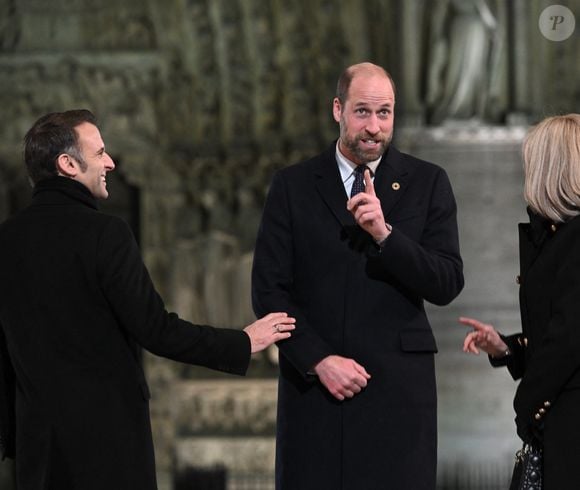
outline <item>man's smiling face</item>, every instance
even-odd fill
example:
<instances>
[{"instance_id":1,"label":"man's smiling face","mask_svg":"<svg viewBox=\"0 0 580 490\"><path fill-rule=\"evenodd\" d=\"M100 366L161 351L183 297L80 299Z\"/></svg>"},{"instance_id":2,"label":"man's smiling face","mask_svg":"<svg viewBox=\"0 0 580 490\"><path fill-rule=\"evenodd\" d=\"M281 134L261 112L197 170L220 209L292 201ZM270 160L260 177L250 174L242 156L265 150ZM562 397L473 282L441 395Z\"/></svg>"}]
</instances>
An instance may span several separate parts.
<instances>
[{"instance_id":1,"label":"man's smiling face","mask_svg":"<svg viewBox=\"0 0 580 490\"><path fill-rule=\"evenodd\" d=\"M106 186L106 174L114 169L115 165L110 156L106 153L104 144L99 131L97 127L91 123L85 122L74 128L78 135L78 141L83 159L80 170L74 179L85 185L96 199L105 199L109 196Z\"/></svg>"},{"instance_id":2,"label":"man's smiling face","mask_svg":"<svg viewBox=\"0 0 580 490\"><path fill-rule=\"evenodd\" d=\"M340 132L339 147L344 156L358 165L366 164L381 157L386 150L392 139L394 118L394 106L395 100L392 85L388 77L377 73L357 73L352 79L344 105L335 97L333 104L333 114L335 119L340 125Z\"/></svg>"}]
</instances>

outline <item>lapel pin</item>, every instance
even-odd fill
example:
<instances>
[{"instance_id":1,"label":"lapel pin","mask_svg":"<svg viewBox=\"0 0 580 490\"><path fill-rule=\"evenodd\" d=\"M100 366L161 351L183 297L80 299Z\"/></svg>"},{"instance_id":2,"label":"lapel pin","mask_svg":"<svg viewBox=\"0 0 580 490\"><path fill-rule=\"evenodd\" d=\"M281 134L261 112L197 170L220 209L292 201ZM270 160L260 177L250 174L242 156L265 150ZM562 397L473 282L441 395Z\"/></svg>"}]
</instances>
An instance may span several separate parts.
<instances>
[{"instance_id":1,"label":"lapel pin","mask_svg":"<svg viewBox=\"0 0 580 490\"><path fill-rule=\"evenodd\" d=\"M396 191L398 191L400 188L400 184L397 182L393 182L392 185L392 189Z\"/></svg>"}]
</instances>

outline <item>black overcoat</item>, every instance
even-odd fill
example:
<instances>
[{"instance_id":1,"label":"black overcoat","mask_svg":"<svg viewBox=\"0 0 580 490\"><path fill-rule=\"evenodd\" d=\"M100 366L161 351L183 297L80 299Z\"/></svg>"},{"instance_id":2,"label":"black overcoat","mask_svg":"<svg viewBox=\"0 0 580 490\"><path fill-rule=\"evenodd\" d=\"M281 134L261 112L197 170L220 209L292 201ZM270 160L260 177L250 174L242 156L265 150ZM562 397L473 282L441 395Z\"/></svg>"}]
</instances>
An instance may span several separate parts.
<instances>
[{"instance_id":1,"label":"black overcoat","mask_svg":"<svg viewBox=\"0 0 580 490\"><path fill-rule=\"evenodd\" d=\"M455 202L447 175L441 168L402 153L392 146L377 168L374 185L386 219L394 229L381 251L369 235L356 225L346 206L347 198L335 159L335 143L324 153L308 161L280 170L273 178L257 239L253 271L253 300L256 313L285 310L297 318L297 327L291 340L281 343L277 430L276 483L277 490L434 490L436 469L436 391L434 367L435 340L424 309L423 299L442 306L454 299L463 287L462 264L459 252ZM333 398L309 372L318 361L332 353L352 358L362 364L372 376L366 388L352 399L341 402Z\"/></svg>"},{"instance_id":2,"label":"black overcoat","mask_svg":"<svg viewBox=\"0 0 580 490\"><path fill-rule=\"evenodd\" d=\"M31 206L0 226L0 389L0 427L6 456L15 454L17 486L19 490L156 490L154 456L148 408L149 391L139 359L139 345L160 356L237 374L244 374L250 359L250 340L244 332L193 325L168 312L152 284L131 231L123 220L97 212L94 198L82 184L61 176L38 183Z\"/></svg>"},{"instance_id":3,"label":"black overcoat","mask_svg":"<svg viewBox=\"0 0 580 490\"><path fill-rule=\"evenodd\" d=\"M578 488L578 465L580 458L580 217L576 217L564 224L552 223L530 212L530 224L519 224L520 248L520 302L522 326L522 333L510 336L505 339L514 355L504 358L514 379L521 378L514 401L518 434L527 442L536 437L544 442L544 456L545 490L570 490Z\"/></svg>"}]
</instances>

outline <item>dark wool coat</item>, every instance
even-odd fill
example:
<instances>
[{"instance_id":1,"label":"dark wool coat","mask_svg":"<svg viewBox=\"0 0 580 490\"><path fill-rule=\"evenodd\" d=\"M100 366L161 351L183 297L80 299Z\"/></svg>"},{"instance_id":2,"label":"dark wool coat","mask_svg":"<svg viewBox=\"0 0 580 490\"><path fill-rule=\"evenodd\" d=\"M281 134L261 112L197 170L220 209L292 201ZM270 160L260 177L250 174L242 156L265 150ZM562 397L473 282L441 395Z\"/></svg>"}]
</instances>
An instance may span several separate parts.
<instances>
[{"instance_id":1,"label":"dark wool coat","mask_svg":"<svg viewBox=\"0 0 580 490\"><path fill-rule=\"evenodd\" d=\"M578 466L580 459L580 216L564 224L554 224L530 212L530 224L519 224L520 244L520 302L522 325L522 333L504 338L513 354L503 359L515 380L521 378L514 401L518 434L527 443L535 437L544 441L544 456L545 490L574 490L579 487ZM493 363L498 366L502 361Z\"/></svg>"},{"instance_id":2,"label":"dark wool coat","mask_svg":"<svg viewBox=\"0 0 580 490\"><path fill-rule=\"evenodd\" d=\"M281 343L277 430L276 483L277 490L434 490L436 477L436 391L433 354L438 350L425 312L423 299L442 306L454 299L463 287L462 264L459 252L455 202L447 174L440 168L390 148L377 169L374 185L386 219L394 229L381 251L369 235L358 227L346 207L347 198L335 157L335 144L326 152L306 162L280 170L273 178L256 244L253 273L253 297L255 312L287 311L298 319L292 338ZM319 361L332 353L351 358L362 364L372 376L365 390L344 402L336 401L309 371Z\"/></svg>"},{"instance_id":3,"label":"dark wool coat","mask_svg":"<svg viewBox=\"0 0 580 490\"><path fill-rule=\"evenodd\" d=\"M193 325L168 312L153 286L129 227L123 220L97 212L94 197L79 183L59 176L39 183L35 188L32 206L0 226L0 361L0 424L5 455L15 455L18 490L156 490L154 458L148 407L149 391L139 360L138 345L160 356L237 374L245 373L250 357L250 341L244 332Z\"/></svg>"}]
</instances>

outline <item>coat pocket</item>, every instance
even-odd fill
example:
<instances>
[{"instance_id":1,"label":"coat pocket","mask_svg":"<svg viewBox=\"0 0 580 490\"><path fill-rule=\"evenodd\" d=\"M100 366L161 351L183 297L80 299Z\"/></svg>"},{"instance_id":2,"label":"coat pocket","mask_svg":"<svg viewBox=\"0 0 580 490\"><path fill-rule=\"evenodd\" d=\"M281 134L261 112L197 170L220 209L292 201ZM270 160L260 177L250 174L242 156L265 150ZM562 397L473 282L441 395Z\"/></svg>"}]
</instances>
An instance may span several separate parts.
<instances>
[{"instance_id":1,"label":"coat pocket","mask_svg":"<svg viewBox=\"0 0 580 490\"><path fill-rule=\"evenodd\" d=\"M404 352L412 352L437 353L438 350L435 339L431 330L427 329L408 329L400 331L400 338L401 350Z\"/></svg>"}]
</instances>

